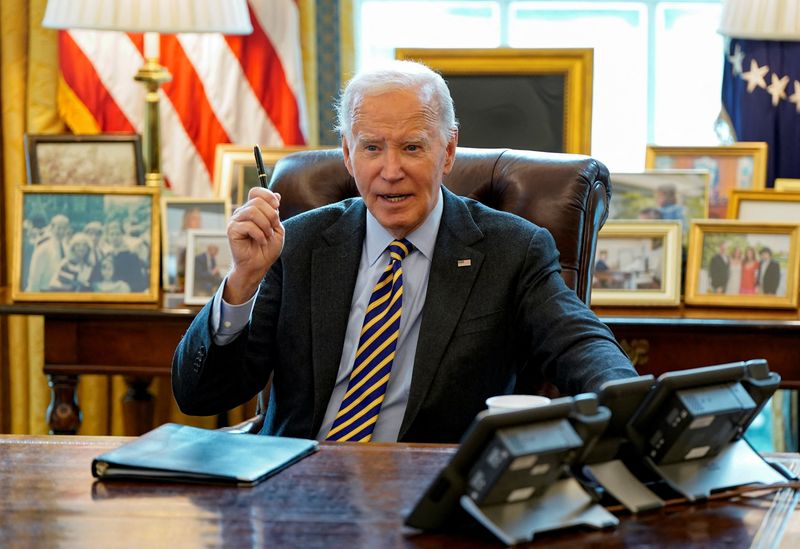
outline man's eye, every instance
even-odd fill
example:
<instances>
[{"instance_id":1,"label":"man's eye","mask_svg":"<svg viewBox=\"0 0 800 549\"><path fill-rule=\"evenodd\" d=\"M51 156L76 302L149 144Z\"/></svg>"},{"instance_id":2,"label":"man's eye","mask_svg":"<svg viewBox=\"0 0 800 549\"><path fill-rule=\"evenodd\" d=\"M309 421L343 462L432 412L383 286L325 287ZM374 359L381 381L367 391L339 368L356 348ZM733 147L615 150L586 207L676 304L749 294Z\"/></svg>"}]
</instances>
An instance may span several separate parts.
<instances>
[{"instance_id":1,"label":"man's eye","mask_svg":"<svg viewBox=\"0 0 800 549\"><path fill-rule=\"evenodd\" d=\"M378 147L375 145L366 145L365 148L366 151L370 151L373 152L378 150Z\"/></svg>"},{"instance_id":2,"label":"man's eye","mask_svg":"<svg viewBox=\"0 0 800 549\"><path fill-rule=\"evenodd\" d=\"M407 146L407 150L413 152L420 150L420 148L418 145L414 144L411 144Z\"/></svg>"}]
</instances>

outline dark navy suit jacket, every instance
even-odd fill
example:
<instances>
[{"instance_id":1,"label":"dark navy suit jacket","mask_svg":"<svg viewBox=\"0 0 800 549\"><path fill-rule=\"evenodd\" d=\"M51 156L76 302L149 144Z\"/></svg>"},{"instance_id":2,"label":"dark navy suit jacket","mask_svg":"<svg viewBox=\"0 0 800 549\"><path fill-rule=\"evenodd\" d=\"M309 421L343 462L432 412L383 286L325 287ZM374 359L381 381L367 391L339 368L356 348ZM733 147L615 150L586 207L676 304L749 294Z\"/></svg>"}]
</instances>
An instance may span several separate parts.
<instances>
[{"instance_id":1,"label":"dark navy suit jacket","mask_svg":"<svg viewBox=\"0 0 800 549\"><path fill-rule=\"evenodd\" d=\"M443 189L444 209L432 262L406 413L398 436L401 441L457 442L489 396L511 392L521 367L534 368L568 395L597 389L603 381L637 375L611 333L563 282L555 244L549 232L511 214L499 212ZM287 219L284 251L263 281L248 328L224 348L213 344L209 328L209 304L199 313L177 349L173 363L173 391L183 412L201 415L217 414L249 400L265 385L271 372L274 376L264 433L313 439L320 428L337 375L365 233L365 205L361 199L350 199ZM469 267L457 266L464 259L470 260Z\"/></svg>"}]
</instances>

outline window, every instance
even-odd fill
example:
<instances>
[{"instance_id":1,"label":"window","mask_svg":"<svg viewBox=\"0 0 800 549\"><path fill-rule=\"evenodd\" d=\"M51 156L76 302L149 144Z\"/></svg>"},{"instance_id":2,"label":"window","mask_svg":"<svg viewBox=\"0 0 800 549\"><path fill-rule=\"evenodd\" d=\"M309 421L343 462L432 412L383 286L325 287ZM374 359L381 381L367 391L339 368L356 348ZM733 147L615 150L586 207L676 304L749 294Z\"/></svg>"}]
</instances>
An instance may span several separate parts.
<instances>
[{"instance_id":1,"label":"window","mask_svg":"<svg viewBox=\"0 0 800 549\"><path fill-rule=\"evenodd\" d=\"M592 112L592 154L607 164L612 171L635 171L644 169L645 144L680 145L713 145L718 143L714 130L714 122L720 108L720 93L723 59L723 38L716 32L721 11L720 0L651 0L585 1L440 0L436 1L356 0L356 46L358 66L382 58L393 58L394 47L423 47L483 48L504 46L521 48L574 47L594 47L594 84Z\"/></svg>"}]
</instances>

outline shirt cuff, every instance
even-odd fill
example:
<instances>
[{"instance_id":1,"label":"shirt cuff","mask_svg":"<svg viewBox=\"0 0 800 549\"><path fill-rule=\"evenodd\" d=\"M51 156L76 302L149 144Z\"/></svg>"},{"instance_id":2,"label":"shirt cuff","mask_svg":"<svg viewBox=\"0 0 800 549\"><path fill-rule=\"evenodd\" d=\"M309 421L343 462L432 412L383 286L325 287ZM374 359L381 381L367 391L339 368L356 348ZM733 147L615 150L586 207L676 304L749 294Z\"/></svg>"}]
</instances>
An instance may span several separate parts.
<instances>
[{"instance_id":1,"label":"shirt cuff","mask_svg":"<svg viewBox=\"0 0 800 549\"><path fill-rule=\"evenodd\" d=\"M252 311L258 292L257 290L250 299L244 303L237 305L233 305L226 302L222 297L225 286L227 282L227 276L220 285L213 299L211 311L211 330L214 343L221 346L231 342L236 338L249 323Z\"/></svg>"}]
</instances>

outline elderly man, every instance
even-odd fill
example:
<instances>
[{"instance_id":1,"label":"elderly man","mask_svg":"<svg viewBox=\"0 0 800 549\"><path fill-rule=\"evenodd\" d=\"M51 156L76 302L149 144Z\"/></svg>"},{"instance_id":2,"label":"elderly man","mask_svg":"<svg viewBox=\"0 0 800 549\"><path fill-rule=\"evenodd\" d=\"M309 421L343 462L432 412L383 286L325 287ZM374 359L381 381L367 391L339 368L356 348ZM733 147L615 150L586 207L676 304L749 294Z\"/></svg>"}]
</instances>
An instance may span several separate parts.
<instances>
[{"instance_id":1,"label":"elderly man","mask_svg":"<svg viewBox=\"0 0 800 549\"><path fill-rule=\"evenodd\" d=\"M201 311L177 349L173 364L173 389L181 409L190 414L216 414L252 398L274 375L264 433L326 440L457 442L489 396L511 392L522 367L536 368L566 394L596 389L606 380L636 375L610 332L564 284L553 239L548 232L516 216L492 210L472 200L455 196L441 185L453 166L458 133L452 100L443 79L424 65L398 61L385 68L360 72L344 89L339 106L339 127L346 167L354 177L361 196L303 214L281 223L279 216L280 196L260 187L250 191L248 202L234 212L227 229L234 265L213 300Z\"/></svg>"}]
</instances>

